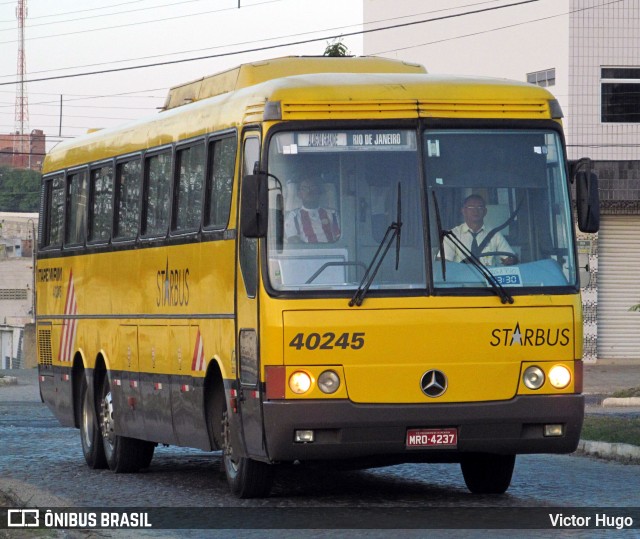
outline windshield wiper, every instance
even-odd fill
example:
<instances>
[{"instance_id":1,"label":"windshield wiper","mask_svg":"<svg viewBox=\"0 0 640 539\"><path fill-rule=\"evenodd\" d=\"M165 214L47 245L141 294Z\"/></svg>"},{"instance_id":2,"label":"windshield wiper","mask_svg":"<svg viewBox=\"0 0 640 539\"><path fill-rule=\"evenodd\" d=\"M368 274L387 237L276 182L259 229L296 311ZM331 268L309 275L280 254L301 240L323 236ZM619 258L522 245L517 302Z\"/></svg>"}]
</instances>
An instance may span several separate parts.
<instances>
[{"instance_id":1,"label":"windshield wiper","mask_svg":"<svg viewBox=\"0 0 640 539\"><path fill-rule=\"evenodd\" d=\"M443 238L446 237L461 251L467 256L466 261L474 266L485 279L492 289L500 298L503 304L514 304L514 299L510 294L500 283L496 278L477 256L473 254L455 234L449 230L443 230L442 233ZM442 249L441 256L444 260L444 252Z\"/></svg>"},{"instance_id":2,"label":"windshield wiper","mask_svg":"<svg viewBox=\"0 0 640 539\"><path fill-rule=\"evenodd\" d=\"M441 264L441 270L443 279L446 283L446 262L444 254L444 232L442 228L441 219L438 202L435 190L432 190L437 228L438 234L439 249Z\"/></svg>"},{"instance_id":3,"label":"windshield wiper","mask_svg":"<svg viewBox=\"0 0 640 539\"><path fill-rule=\"evenodd\" d=\"M391 223L388 227L382 240L363 277L354 295L349 302L349 306L361 306L368 291L395 238L396 241L396 259L395 268L397 272L399 267L400 245L401 230L402 226L401 215L401 184L398 182L398 196L396 221Z\"/></svg>"}]
</instances>

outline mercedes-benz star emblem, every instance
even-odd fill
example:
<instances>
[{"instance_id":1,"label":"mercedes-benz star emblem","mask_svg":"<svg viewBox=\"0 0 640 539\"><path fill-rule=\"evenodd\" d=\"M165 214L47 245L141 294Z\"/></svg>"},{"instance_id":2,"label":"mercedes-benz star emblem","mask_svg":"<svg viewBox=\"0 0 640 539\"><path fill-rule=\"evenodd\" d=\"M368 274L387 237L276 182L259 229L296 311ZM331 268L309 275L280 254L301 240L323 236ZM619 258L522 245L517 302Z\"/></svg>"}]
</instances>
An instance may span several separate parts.
<instances>
[{"instance_id":1,"label":"mercedes-benz star emblem","mask_svg":"<svg viewBox=\"0 0 640 539\"><path fill-rule=\"evenodd\" d=\"M446 375L441 371L433 369L424 373L421 379L421 388L424 394L432 398L438 397L445 393L448 383Z\"/></svg>"}]
</instances>

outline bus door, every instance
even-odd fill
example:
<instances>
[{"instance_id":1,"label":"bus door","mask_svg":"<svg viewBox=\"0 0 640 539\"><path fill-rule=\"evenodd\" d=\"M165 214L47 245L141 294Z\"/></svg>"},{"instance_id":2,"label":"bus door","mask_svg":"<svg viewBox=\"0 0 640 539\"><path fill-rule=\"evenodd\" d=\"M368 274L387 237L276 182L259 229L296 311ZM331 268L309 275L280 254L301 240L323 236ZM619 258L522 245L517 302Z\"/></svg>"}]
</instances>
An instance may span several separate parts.
<instances>
[{"instance_id":1,"label":"bus door","mask_svg":"<svg viewBox=\"0 0 640 539\"><path fill-rule=\"evenodd\" d=\"M230 410L230 421L233 430L235 416L236 432L241 432L247 456L256 457L266 456L266 449L263 440L263 425L260 387L258 313L258 239L243 237L238 226L238 265L236 277L236 370L237 414ZM249 132L244 135L241 180L244 175L253 173L260 156L260 138L256 132Z\"/></svg>"}]
</instances>

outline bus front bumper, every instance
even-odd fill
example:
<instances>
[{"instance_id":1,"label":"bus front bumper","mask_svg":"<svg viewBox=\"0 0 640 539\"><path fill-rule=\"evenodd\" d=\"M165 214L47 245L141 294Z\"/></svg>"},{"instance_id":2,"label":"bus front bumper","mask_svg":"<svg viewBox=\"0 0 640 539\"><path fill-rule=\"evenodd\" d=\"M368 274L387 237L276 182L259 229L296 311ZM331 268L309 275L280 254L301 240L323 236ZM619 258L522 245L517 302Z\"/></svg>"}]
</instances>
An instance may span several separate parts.
<instances>
[{"instance_id":1,"label":"bus front bumper","mask_svg":"<svg viewBox=\"0 0 640 539\"><path fill-rule=\"evenodd\" d=\"M550 396L519 396L508 401L472 403L409 405L356 404L347 400L313 400L265 401L263 406L265 434L268 454L270 461L323 460L386 457L397 462L420 461L457 462L461 453L480 452L507 454L540 453L571 453L577 448L584 415L584 397L580 395L554 395ZM406 444L408 429L425 429L457 428L457 444L455 448L450 447L408 448ZM295 431L313 431L313 442L295 442ZM562 436L544 436L545 425L562 425Z\"/></svg>"}]
</instances>

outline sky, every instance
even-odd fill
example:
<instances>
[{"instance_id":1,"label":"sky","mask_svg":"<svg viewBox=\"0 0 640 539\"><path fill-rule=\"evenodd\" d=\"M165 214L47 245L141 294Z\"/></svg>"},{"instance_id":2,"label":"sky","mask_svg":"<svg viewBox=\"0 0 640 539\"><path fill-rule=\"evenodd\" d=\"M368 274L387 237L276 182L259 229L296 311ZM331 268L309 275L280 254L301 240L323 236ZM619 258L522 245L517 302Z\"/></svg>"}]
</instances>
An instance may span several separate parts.
<instances>
[{"instance_id":1,"label":"sky","mask_svg":"<svg viewBox=\"0 0 640 539\"><path fill-rule=\"evenodd\" d=\"M362 27L362 0L324 0L320 2L305 0L82 0L27 0L28 15L25 26L25 49L29 111L28 129L42 129L47 136L49 149L60 141L86 133L88 129L110 127L154 113L163 105L169 87L234 67L245 62L289 55L321 55L330 41L326 37L359 31ZM15 132L16 82L18 69L18 25L16 17L17 0L0 0L0 133ZM226 55L220 57L147 68L42 81L38 79L214 55ZM362 37L355 36L342 39L352 54L362 54ZM230 53L319 38L316 42L236 54Z\"/></svg>"},{"instance_id":2,"label":"sky","mask_svg":"<svg viewBox=\"0 0 640 539\"><path fill-rule=\"evenodd\" d=\"M90 129L111 127L157 113L171 87L248 62L289 55L321 55L334 36L340 36L352 55L363 54L363 37L359 31L419 20L449 18L445 20L368 34L369 53L421 62L432 72L469 72L522 79L521 48L512 47L515 55L513 72L509 72L507 61L492 64L499 73L483 72L482 60L496 51L482 49L474 36L496 31L505 38L498 54L505 59L512 43L529 35L534 41L526 56L546 69L558 51L545 50L537 36L551 29L552 17L522 26L513 23L536 20L543 13L566 10L567 0L359 0L66 0L27 0L25 46L29 119L26 131L42 129L47 136L47 149L64 140L82 135ZM18 46L17 0L0 0L0 133L16 132L15 114ZM367 2L371 15L363 28L363 2ZM149 64L165 64L141 69L122 69ZM480 10L487 13L466 13ZM390 14L389 3L394 3Z\"/></svg>"}]
</instances>

